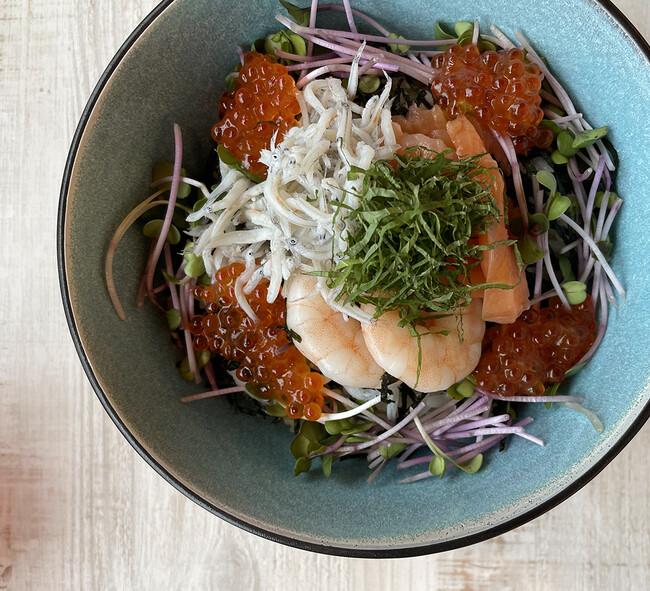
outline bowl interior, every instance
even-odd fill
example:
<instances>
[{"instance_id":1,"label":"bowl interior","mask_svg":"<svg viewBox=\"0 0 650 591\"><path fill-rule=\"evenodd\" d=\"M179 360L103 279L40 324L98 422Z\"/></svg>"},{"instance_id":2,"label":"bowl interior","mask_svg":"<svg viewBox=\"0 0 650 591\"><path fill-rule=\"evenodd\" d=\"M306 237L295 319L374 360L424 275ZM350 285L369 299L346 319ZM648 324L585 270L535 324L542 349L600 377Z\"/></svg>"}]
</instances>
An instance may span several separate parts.
<instances>
[{"instance_id":1,"label":"bowl interior","mask_svg":"<svg viewBox=\"0 0 650 591\"><path fill-rule=\"evenodd\" d=\"M149 194L148 183L152 162L173 157L172 123L179 122L184 134L184 165L190 174L201 174L210 146L210 129L218 117L217 104L225 76L235 62L235 47L279 29L272 16L281 9L276 1L227 3L210 0L177 0L160 6L122 49L100 83L78 130L64 186L60 221L63 289L81 356L104 405L137 449L167 478L196 501L232 521L274 539L321 551L361 555L397 555L446 549L502 532L553 505L599 469L649 414L650 336L645 300L650 287L648 222L650 207L645 188L650 185L650 137L645 132L650 115L650 69L647 56L616 19L595 1L485 0L481 3L366 0L361 9L408 37L431 37L434 21L450 22L479 18L483 29L494 23L508 35L519 28L547 60L593 126L610 125L610 137L619 152L618 193L626 200L617 223L613 266L629 293L626 302L613 316L605 340L589 367L573 380L570 392L582 395L606 426L599 436L584 417L565 408L532 406L522 411L536 418L529 431L547 442L544 449L523 440L510 440L504 453L491 452L483 469L473 477L449 472L443 480L431 479L409 485L396 484L400 475L390 464L370 486L365 483L368 473L363 459L335 463L331 479L325 479L318 469L294 479L289 445L292 435L283 426L235 412L226 401L211 399L183 405L179 399L196 387L181 380L174 364L179 358L168 336L164 319L150 304L138 309L134 303L147 245L134 229L127 234L115 258L115 281L128 319L120 322L110 303L104 281L104 255L113 232L128 211ZM563 13L576 15L575 19L557 19Z\"/></svg>"}]
</instances>

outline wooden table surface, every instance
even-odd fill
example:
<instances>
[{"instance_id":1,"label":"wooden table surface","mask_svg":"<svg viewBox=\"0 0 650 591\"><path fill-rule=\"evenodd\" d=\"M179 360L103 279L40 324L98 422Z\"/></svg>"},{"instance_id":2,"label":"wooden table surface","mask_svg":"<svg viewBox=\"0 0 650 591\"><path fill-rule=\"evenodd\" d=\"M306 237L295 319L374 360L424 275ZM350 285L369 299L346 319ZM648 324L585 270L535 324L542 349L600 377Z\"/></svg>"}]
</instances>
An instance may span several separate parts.
<instances>
[{"instance_id":1,"label":"wooden table surface","mask_svg":"<svg viewBox=\"0 0 650 591\"><path fill-rule=\"evenodd\" d=\"M275 544L245 532L209 514L168 485L132 449L102 409L81 368L66 325L59 294L55 254L55 230L58 193L68 147L85 102L106 64L132 29L156 5L156 0L2 0L0 7L0 221L5 238L1 252L0 315L0 589L217 589L222 590L293 589L420 589L437 590L512 589L543 590L646 589L650 588L649 424L593 482L551 512L501 537L467 548L428 557L380 561L321 556ZM650 34L649 0L615 0L617 4L647 38Z\"/></svg>"}]
</instances>

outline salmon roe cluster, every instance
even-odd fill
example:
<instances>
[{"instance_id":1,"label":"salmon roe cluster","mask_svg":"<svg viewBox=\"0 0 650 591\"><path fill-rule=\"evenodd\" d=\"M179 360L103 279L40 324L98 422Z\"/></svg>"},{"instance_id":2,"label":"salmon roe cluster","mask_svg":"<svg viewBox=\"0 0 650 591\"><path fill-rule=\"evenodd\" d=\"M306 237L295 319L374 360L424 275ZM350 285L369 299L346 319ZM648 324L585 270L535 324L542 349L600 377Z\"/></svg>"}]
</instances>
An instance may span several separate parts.
<instances>
[{"instance_id":1,"label":"salmon roe cluster","mask_svg":"<svg viewBox=\"0 0 650 591\"><path fill-rule=\"evenodd\" d=\"M432 57L433 78L431 87L433 96L437 103L453 117L472 112L479 123L487 125L498 132L511 135L516 153L523 154L534 146L546 149L553 140L553 132L548 128L539 125L543 118L540 93L541 83L540 71L537 65L525 62L523 51L517 48L506 50L480 52L476 44L465 45L451 44L445 52Z\"/></svg>"},{"instance_id":2,"label":"salmon roe cluster","mask_svg":"<svg viewBox=\"0 0 650 591\"><path fill-rule=\"evenodd\" d=\"M311 371L306 359L291 342L285 329L285 299L279 296L271 305L267 301L268 280L263 280L247 298L258 320L251 319L238 304L235 295L235 281L245 268L243 264L234 263L217 271L214 284L207 286L195 286L193 295L196 299L206 304L205 313L193 316L190 321L190 331L194 335L193 346L198 351L208 350L228 360L237 362L236 377L243 382L253 385L258 397L275 400L286 406L287 416L294 419L303 418L314 421L320 418L323 408L324 398L321 392L324 383L322 374Z\"/></svg>"},{"instance_id":3,"label":"salmon roe cluster","mask_svg":"<svg viewBox=\"0 0 650 591\"><path fill-rule=\"evenodd\" d=\"M236 80L234 92L226 92L222 95L219 106L220 121L212 128L213 139L226 148L250 172L262 177L266 177L267 167L258 160L262 149L269 149L273 135L278 132L276 143L280 142L286 133L295 123L295 116L301 112L297 99L294 79L290 76L286 67L276 62L275 57L255 52L247 52L244 57L244 63Z\"/></svg>"},{"instance_id":4,"label":"salmon roe cluster","mask_svg":"<svg viewBox=\"0 0 650 591\"><path fill-rule=\"evenodd\" d=\"M568 311L557 297L551 298L548 307L538 310L532 308L524 312L512 325L494 325L486 331L483 342L483 353L474 374L478 387L501 396L529 395L542 395L548 386L562 382L566 372L576 364L587 352L595 340L598 328L592 301L589 295L582 304L572 306Z\"/></svg>"}]
</instances>

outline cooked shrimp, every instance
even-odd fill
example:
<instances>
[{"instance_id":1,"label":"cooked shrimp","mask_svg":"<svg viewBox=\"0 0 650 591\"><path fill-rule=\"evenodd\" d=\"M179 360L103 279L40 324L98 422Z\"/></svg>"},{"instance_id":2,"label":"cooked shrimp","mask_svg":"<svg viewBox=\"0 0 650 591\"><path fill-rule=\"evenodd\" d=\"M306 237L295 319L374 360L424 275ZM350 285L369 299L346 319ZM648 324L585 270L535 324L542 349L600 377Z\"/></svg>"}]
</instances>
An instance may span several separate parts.
<instances>
[{"instance_id":1,"label":"cooked shrimp","mask_svg":"<svg viewBox=\"0 0 650 591\"><path fill-rule=\"evenodd\" d=\"M295 331L302 339L294 343L300 352L319 368L323 375L345 386L364 388L374 388L379 387L384 370L373 360L365 344L360 322L352 318L345 319L342 313L331 308L317 289L317 278L296 273L291 276L286 287L287 312L286 319L288 329Z\"/></svg>"},{"instance_id":2,"label":"cooked shrimp","mask_svg":"<svg viewBox=\"0 0 650 591\"><path fill-rule=\"evenodd\" d=\"M407 328L398 326L399 318L398 312L386 312L370 325L363 325L362 330L366 346L375 360L386 372L404 382L410 387L423 392L430 392L443 390L462 379L474 370L481 356L482 340L485 330L485 323L481 317L481 301L474 299L462 313L462 342L458 331L459 319L457 314L421 322L416 328L421 336L420 340L422 355L418 380L418 339L413 336ZM449 331L448 335L432 334L439 331ZM367 312L373 311L369 305Z\"/></svg>"}]
</instances>

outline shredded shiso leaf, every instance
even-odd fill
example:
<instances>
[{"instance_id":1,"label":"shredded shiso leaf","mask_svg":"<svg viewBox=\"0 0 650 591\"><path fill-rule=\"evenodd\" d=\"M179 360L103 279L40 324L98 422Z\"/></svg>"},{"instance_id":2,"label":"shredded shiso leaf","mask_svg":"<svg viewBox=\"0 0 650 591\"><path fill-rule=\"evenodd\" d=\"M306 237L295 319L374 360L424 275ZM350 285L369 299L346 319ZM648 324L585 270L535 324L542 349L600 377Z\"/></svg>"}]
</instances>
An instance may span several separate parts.
<instances>
[{"instance_id":1,"label":"shredded shiso leaf","mask_svg":"<svg viewBox=\"0 0 650 591\"><path fill-rule=\"evenodd\" d=\"M508 287L495 284L469 284L469 271L480 262L483 250L496 248L502 241L485 246L477 243L476 236L485 233L500 213L490 189L491 183L479 179L492 178L500 171L483 169L477 163L481 155L466 157L456 161L449 158L451 150L437 153L419 147L395 156L395 161L377 161L366 171L354 167L348 175L354 178L363 173L363 185L358 197L359 207L353 208L343 203L337 203L339 208L347 210L346 229L347 248L338 262L327 274L330 288L344 287L337 296L348 304L373 304L376 318L393 309L399 311L403 325L414 325L421 317L423 312L446 313L469 305L471 291L488 287Z\"/></svg>"}]
</instances>

